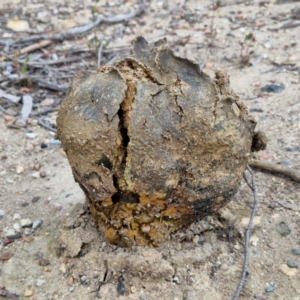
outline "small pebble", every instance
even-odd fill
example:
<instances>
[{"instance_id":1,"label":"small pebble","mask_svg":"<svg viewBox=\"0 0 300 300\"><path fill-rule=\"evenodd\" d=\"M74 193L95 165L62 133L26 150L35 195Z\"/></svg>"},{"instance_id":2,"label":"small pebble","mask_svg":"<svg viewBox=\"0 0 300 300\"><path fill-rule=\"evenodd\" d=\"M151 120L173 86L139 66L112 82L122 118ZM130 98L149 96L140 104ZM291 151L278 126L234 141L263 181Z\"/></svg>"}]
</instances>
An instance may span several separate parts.
<instances>
[{"instance_id":1,"label":"small pebble","mask_svg":"<svg viewBox=\"0 0 300 300\"><path fill-rule=\"evenodd\" d=\"M57 140L54 139L50 140L50 146L54 146L59 145L61 144L60 140Z\"/></svg>"},{"instance_id":2,"label":"small pebble","mask_svg":"<svg viewBox=\"0 0 300 300\"><path fill-rule=\"evenodd\" d=\"M30 204L27 202L22 202L21 205L21 207L26 207Z\"/></svg>"},{"instance_id":3,"label":"small pebble","mask_svg":"<svg viewBox=\"0 0 300 300\"><path fill-rule=\"evenodd\" d=\"M0 257L0 261L4 261L8 260L12 257L12 253L8 252L5 252L1 254Z\"/></svg>"},{"instance_id":4,"label":"small pebble","mask_svg":"<svg viewBox=\"0 0 300 300\"><path fill-rule=\"evenodd\" d=\"M291 229L289 228L288 224L284 222L280 222L276 227L277 232L282 236L287 236L291 233Z\"/></svg>"},{"instance_id":5,"label":"small pebble","mask_svg":"<svg viewBox=\"0 0 300 300\"><path fill-rule=\"evenodd\" d=\"M53 205L54 209L59 210L63 209L62 208L62 205L58 203L54 203Z\"/></svg>"},{"instance_id":6,"label":"small pebble","mask_svg":"<svg viewBox=\"0 0 300 300\"><path fill-rule=\"evenodd\" d=\"M69 193L65 195L65 198L67 198L73 195L73 193Z\"/></svg>"},{"instance_id":7,"label":"small pebble","mask_svg":"<svg viewBox=\"0 0 300 300\"><path fill-rule=\"evenodd\" d=\"M72 287L68 290L71 292L75 291L74 290L74 287Z\"/></svg>"},{"instance_id":8,"label":"small pebble","mask_svg":"<svg viewBox=\"0 0 300 300\"><path fill-rule=\"evenodd\" d=\"M193 243L196 244L198 244L200 239L199 236L200 235L195 235L193 239Z\"/></svg>"},{"instance_id":9,"label":"small pebble","mask_svg":"<svg viewBox=\"0 0 300 300\"><path fill-rule=\"evenodd\" d=\"M31 139L33 139L37 137L39 135L37 134L32 132L28 132L24 135L27 135L25 136Z\"/></svg>"},{"instance_id":10,"label":"small pebble","mask_svg":"<svg viewBox=\"0 0 300 300\"><path fill-rule=\"evenodd\" d=\"M4 230L5 231L5 235L7 236L14 235L16 233L14 229L13 228L9 228Z\"/></svg>"},{"instance_id":11,"label":"small pebble","mask_svg":"<svg viewBox=\"0 0 300 300\"><path fill-rule=\"evenodd\" d=\"M279 270L286 275L291 276L292 276L296 275L297 271L297 269L288 267L286 264L283 264L279 266Z\"/></svg>"},{"instance_id":12,"label":"small pebble","mask_svg":"<svg viewBox=\"0 0 300 300\"><path fill-rule=\"evenodd\" d=\"M253 107L248 110L251 112L264 112L264 110L262 108L258 107Z\"/></svg>"},{"instance_id":13,"label":"small pebble","mask_svg":"<svg viewBox=\"0 0 300 300\"><path fill-rule=\"evenodd\" d=\"M30 175L34 178L39 178L40 176L39 172L35 172Z\"/></svg>"},{"instance_id":14,"label":"small pebble","mask_svg":"<svg viewBox=\"0 0 300 300\"><path fill-rule=\"evenodd\" d=\"M21 219L20 222L21 227L24 227L22 228L27 227L31 227L32 225L32 221L29 219Z\"/></svg>"},{"instance_id":15,"label":"small pebble","mask_svg":"<svg viewBox=\"0 0 300 300\"><path fill-rule=\"evenodd\" d=\"M295 248L291 250L292 254L299 256L300 256L300 250Z\"/></svg>"},{"instance_id":16,"label":"small pebble","mask_svg":"<svg viewBox=\"0 0 300 300\"><path fill-rule=\"evenodd\" d=\"M42 142L40 146L42 150L43 149L48 147L48 145L47 144Z\"/></svg>"},{"instance_id":17,"label":"small pebble","mask_svg":"<svg viewBox=\"0 0 300 300\"><path fill-rule=\"evenodd\" d=\"M6 211L4 210L0 210L0 220L6 213Z\"/></svg>"},{"instance_id":18,"label":"small pebble","mask_svg":"<svg viewBox=\"0 0 300 300\"><path fill-rule=\"evenodd\" d=\"M2 241L4 247L14 242L14 240L6 238Z\"/></svg>"},{"instance_id":19,"label":"small pebble","mask_svg":"<svg viewBox=\"0 0 300 300\"><path fill-rule=\"evenodd\" d=\"M26 290L24 294L25 297L29 297L33 296L34 292L31 290Z\"/></svg>"},{"instance_id":20,"label":"small pebble","mask_svg":"<svg viewBox=\"0 0 300 300\"><path fill-rule=\"evenodd\" d=\"M6 178L6 181L9 183L14 183L15 181L11 178Z\"/></svg>"},{"instance_id":21,"label":"small pebble","mask_svg":"<svg viewBox=\"0 0 300 300\"><path fill-rule=\"evenodd\" d=\"M265 86L261 88L261 91L269 93L281 93L285 88L285 86L284 85L268 84L266 85Z\"/></svg>"},{"instance_id":22,"label":"small pebble","mask_svg":"<svg viewBox=\"0 0 300 300\"><path fill-rule=\"evenodd\" d=\"M6 238L10 240L14 240L19 239L21 238L21 234L19 233L15 233L17 234L10 235L6 235Z\"/></svg>"},{"instance_id":23,"label":"small pebble","mask_svg":"<svg viewBox=\"0 0 300 300\"><path fill-rule=\"evenodd\" d=\"M44 223L43 222L42 220L37 220L33 222L32 227L34 230L40 228L38 227L42 227L40 226Z\"/></svg>"},{"instance_id":24,"label":"small pebble","mask_svg":"<svg viewBox=\"0 0 300 300\"><path fill-rule=\"evenodd\" d=\"M297 262L293 260L289 260L288 259L287 264L290 268L299 268L299 266Z\"/></svg>"},{"instance_id":25,"label":"small pebble","mask_svg":"<svg viewBox=\"0 0 300 300\"><path fill-rule=\"evenodd\" d=\"M42 169L39 171L39 175L41 178L45 178L47 176L47 172L44 170Z\"/></svg>"},{"instance_id":26,"label":"small pebble","mask_svg":"<svg viewBox=\"0 0 300 300\"><path fill-rule=\"evenodd\" d=\"M16 232L19 232L21 228L21 227L19 223L15 223L14 222L13 227Z\"/></svg>"},{"instance_id":27,"label":"small pebble","mask_svg":"<svg viewBox=\"0 0 300 300\"><path fill-rule=\"evenodd\" d=\"M24 167L20 165L19 164L16 168L16 172L17 174L21 174L24 173Z\"/></svg>"},{"instance_id":28,"label":"small pebble","mask_svg":"<svg viewBox=\"0 0 300 300\"><path fill-rule=\"evenodd\" d=\"M40 196L36 196L34 197L33 197L31 201L32 203L36 203L40 198Z\"/></svg>"},{"instance_id":29,"label":"small pebble","mask_svg":"<svg viewBox=\"0 0 300 300\"><path fill-rule=\"evenodd\" d=\"M4 170L0 172L0 176L2 177L6 175L7 174L6 170Z\"/></svg>"},{"instance_id":30,"label":"small pebble","mask_svg":"<svg viewBox=\"0 0 300 300\"><path fill-rule=\"evenodd\" d=\"M251 235L250 240L251 245L256 246L257 246L259 239L257 236L252 236Z\"/></svg>"},{"instance_id":31,"label":"small pebble","mask_svg":"<svg viewBox=\"0 0 300 300\"><path fill-rule=\"evenodd\" d=\"M234 249L239 250L241 249L241 246L239 244L235 244L237 245L234 245Z\"/></svg>"},{"instance_id":32,"label":"small pebble","mask_svg":"<svg viewBox=\"0 0 300 300\"><path fill-rule=\"evenodd\" d=\"M269 247L273 249L277 247L277 244L273 242L270 242L268 245Z\"/></svg>"},{"instance_id":33,"label":"small pebble","mask_svg":"<svg viewBox=\"0 0 300 300\"><path fill-rule=\"evenodd\" d=\"M80 275L80 280L81 284L82 284L86 283L87 279L87 276L86 275L82 275L81 277Z\"/></svg>"},{"instance_id":34,"label":"small pebble","mask_svg":"<svg viewBox=\"0 0 300 300\"><path fill-rule=\"evenodd\" d=\"M21 219L21 218L20 214L16 213L13 215L13 220L17 220Z\"/></svg>"},{"instance_id":35,"label":"small pebble","mask_svg":"<svg viewBox=\"0 0 300 300\"><path fill-rule=\"evenodd\" d=\"M66 270L66 265L63 263L60 267L59 271L60 270L64 275L66 273L67 269Z\"/></svg>"},{"instance_id":36,"label":"small pebble","mask_svg":"<svg viewBox=\"0 0 300 300\"><path fill-rule=\"evenodd\" d=\"M46 266L50 264L50 261L47 259L40 259L39 261L39 265L42 266Z\"/></svg>"},{"instance_id":37,"label":"small pebble","mask_svg":"<svg viewBox=\"0 0 300 300\"><path fill-rule=\"evenodd\" d=\"M24 242L29 243L33 241L35 239L31 236L26 236L23 238Z\"/></svg>"},{"instance_id":38,"label":"small pebble","mask_svg":"<svg viewBox=\"0 0 300 300\"><path fill-rule=\"evenodd\" d=\"M31 234L32 234L33 230L30 228L25 228L24 230L24 234L27 236Z\"/></svg>"},{"instance_id":39,"label":"small pebble","mask_svg":"<svg viewBox=\"0 0 300 300\"><path fill-rule=\"evenodd\" d=\"M44 285L46 281L43 279L38 279L36 282L36 286L39 287L43 285L43 283Z\"/></svg>"},{"instance_id":40,"label":"small pebble","mask_svg":"<svg viewBox=\"0 0 300 300\"><path fill-rule=\"evenodd\" d=\"M270 286L268 287L264 290L268 293L273 292L275 290L275 286Z\"/></svg>"},{"instance_id":41,"label":"small pebble","mask_svg":"<svg viewBox=\"0 0 300 300\"><path fill-rule=\"evenodd\" d=\"M67 280L67 284L70 286L72 286L74 282L74 278L71 276L69 276Z\"/></svg>"},{"instance_id":42,"label":"small pebble","mask_svg":"<svg viewBox=\"0 0 300 300\"><path fill-rule=\"evenodd\" d=\"M132 286L130 287L131 293L136 293L137 290L135 286Z\"/></svg>"},{"instance_id":43,"label":"small pebble","mask_svg":"<svg viewBox=\"0 0 300 300\"><path fill-rule=\"evenodd\" d=\"M34 165L33 163L32 169L36 171L40 171L39 170L41 167L40 163L35 163Z\"/></svg>"},{"instance_id":44,"label":"small pebble","mask_svg":"<svg viewBox=\"0 0 300 300\"><path fill-rule=\"evenodd\" d=\"M181 243L177 243L175 246L175 248L178 252L179 251L183 248L182 247Z\"/></svg>"},{"instance_id":45,"label":"small pebble","mask_svg":"<svg viewBox=\"0 0 300 300\"><path fill-rule=\"evenodd\" d=\"M122 276L121 276L118 278L117 291L119 295L124 295L125 293L125 287Z\"/></svg>"}]
</instances>

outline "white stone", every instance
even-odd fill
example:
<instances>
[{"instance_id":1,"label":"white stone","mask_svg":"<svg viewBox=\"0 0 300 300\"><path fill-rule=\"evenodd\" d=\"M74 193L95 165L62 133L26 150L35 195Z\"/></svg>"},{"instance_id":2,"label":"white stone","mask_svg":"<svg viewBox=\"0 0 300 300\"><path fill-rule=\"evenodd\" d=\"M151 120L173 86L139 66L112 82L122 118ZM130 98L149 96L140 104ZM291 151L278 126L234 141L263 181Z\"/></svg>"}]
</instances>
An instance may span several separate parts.
<instances>
[{"instance_id":1,"label":"white stone","mask_svg":"<svg viewBox=\"0 0 300 300\"><path fill-rule=\"evenodd\" d=\"M256 246L257 246L259 239L258 237L254 235L255 236L252 236L250 237L250 241L251 245Z\"/></svg>"},{"instance_id":2,"label":"white stone","mask_svg":"<svg viewBox=\"0 0 300 300\"><path fill-rule=\"evenodd\" d=\"M20 165L19 164L16 168L16 172L17 174L21 174L24 173L24 167Z\"/></svg>"},{"instance_id":3,"label":"white stone","mask_svg":"<svg viewBox=\"0 0 300 300\"><path fill-rule=\"evenodd\" d=\"M297 271L297 269L295 268L291 268L286 265L286 264L282 264L279 266L279 270L286 275L291 276L292 276L296 275Z\"/></svg>"},{"instance_id":4,"label":"white stone","mask_svg":"<svg viewBox=\"0 0 300 300\"><path fill-rule=\"evenodd\" d=\"M35 178L40 178L40 176L39 172L34 172L34 174L33 172L31 176Z\"/></svg>"},{"instance_id":5,"label":"white stone","mask_svg":"<svg viewBox=\"0 0 300 300\"><path fill-rule=\"evenodd\" d=\"M13 220L17 220L21 219L21 215L17 213L16 212L13 216Z\"/></svg>"},{"instance_id":6,"label":"white stone","mask_svg":"<svg viewBox=\"0 0 300 300\"><path fill-rule=\"evenodd\" d=\"M21 227L28 227L32 226L32 221L29 219L21 219L20 222Z\"/></svg>"},{"instance_id":7,"label":"white stone","mask_svg":"<svg viewBox=\"0 0 300 300\"><path fill-rule=\"evenodd\" d=\"M39 287L43 285L46 281L43 279L38 279L36 282L36 286Z\"/></svg>"},{"instance_id":8,"label":"white stone","mask_svg":"<svg viewBox=\"0 0 300 300\"><path fill-rule=\"evenodd\" d=\"M16 232L19 232L21 228L21 227L19 223L15 223L14 222L13 227Z\"/></svg>"}]
</instances>

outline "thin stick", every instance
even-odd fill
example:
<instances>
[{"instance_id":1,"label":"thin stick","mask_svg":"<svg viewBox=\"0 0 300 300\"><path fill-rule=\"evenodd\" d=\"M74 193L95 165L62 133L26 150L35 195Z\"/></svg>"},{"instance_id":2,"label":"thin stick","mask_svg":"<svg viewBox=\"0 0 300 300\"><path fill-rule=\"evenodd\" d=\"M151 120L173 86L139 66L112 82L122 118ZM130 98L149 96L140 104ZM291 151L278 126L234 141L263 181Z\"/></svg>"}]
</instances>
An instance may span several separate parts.
<instances>
[{"instance_id":1,"label":"thin stick","mask_svg":"<svg viewBox=\"0 0 300 300\"><path fill-rule=\"evenodd\" d=\"M251 232L252 225L254 217L255 216L258 202L257 195L257 190L256 188L254 175L252 169L248 166L247 165L247 169L251 176L251 187L249 184L249 186L253 193L253 204L251 216L245 233L245 242L244 251L245 251L243 267L242 271L242 275L235 294L233 300L238 300L241 292L244 286L245 280L246 279L249 260L249 244ZM247 183L248 185L248 181L246 181Z\"/></svg>"},{"instance_id":2,"label":"thin stick","mask_svg":"<svg viewBox=\"0 0 300 300\"><path fill-rule=\"evenodd\" d=\"M12 56L12 57L16 57L30 52L47 46L54 42L52 41L54 40L44 40L39 42L26 47L13 53Z\"/></svg>"},{"instance_id":3,"label":"thin stick","mask_svg":"<svg viewBox=\"0 0 300 300\"><path fill-rule=\"evenodd\" d=\"M278 28L268 28L269 31L274 31L276 32L280 30L287 29L295 28L300 26L300 21L290 21L292 22L288 22L284 24Z\"/></svg>"},{"instance_id":4,"label":"thin stick","mask_svg":"<svg viewBox=\"0 0 300 300\"><path fill-rule=\"evenodd\" d=\"M98 16L96 20L93 22L61 32L53 34L41 34L23 38L20 39L19 42L31 42L41 40L63 40L71 38L75 36L76 35L84 33L91 30L92 29L97 26L101 23L111 23L109 24L118 23L127 20L136 16L140 14L145 11L145 6L144 1L141 1L141 3L137 9L127 14L121 14L116 16L110 17L103 17Z\"/></svg>"},{"instance_id":5,"label":"thin stick","mask_svg":"<svg viewBox=\"0 0 300 300\"><path fill-rule=\"evenodd\" d=\"M249 162L249 166L265 170L283 175L289 177L295 181L299 183L300 183L300 172L292 169L288 167L280 165L270 162L256 160L252 160Z\"/></svg>"},{"instance_id":6,"label":"thin stick","mask_svg":"<svg viewBox=\"0 0 300 300\"><path fill-rule=\"evenodd\" d=\"M38 86L44 88L56 91L60 91L61 92L66 93L68 89L66 86L52 83L36 79L33 79L34 82L38 84Z\"/></svg>"},{"instance_id":7,"label":"thin stick","mask_svg":"<svg viewBox=\"0 0 300 300\"><path fill-rule=\"evenodd\" d=\"M27 64L28 66L32 66L36 67L40 66L51 65L61 64L68 63L72 62L81 61L90 56L91 55L84 55L86 56L78 57L72 57L63 59L55 60L48 60L32 62L29 61ZM18 62L25 63L21 61L20 61Z\"/></svg>"},{"instance_id":8,"label":"thin stick","mask_svg":"<svg viewBox=\"0 0 300 300\"><path fill-rule=\"evenodd\" d=\"M41 116L41 115L43 116L49 113L50 112L55 112L59 110L58 108L48 108L50 109L45 109L45 110L29 114L31 115L29 116Z\"/></svg>"},{"instance_id":9,"label":"thin stick","mask_svg":"<svg viewBox=\"0 0 300 300\"><path fill-rule=\"evenodd\" d=\"M38 124L43 127L53 132L56 132L56 129L52 127L45 123L42 117L41 116L38 120Z\"/></svg>"},{"instance_id":10,"label":"thin stick","mask_svg":"<svg viewBox=\"0 0 300 300\"><path fill-rule=\"evenodd\" d=\"M18 115L18 113L13 113L8 111L0 105L0 111L1 111L7 115L14 116L14 117Z\"/></svg>"},{"instance_id":11,"label":"thin stick","mask_svg":"<svg viewBox=\"0 0 300 300\"><path fill-rule=\"evenodd\" d=\"M33 99L31 95L29 94L25 94L23 97L23 104L20 116L15 122L18 127L25 127L27 122L27 120L32 110L33 106Z\"/></svg>"}]
</instances>

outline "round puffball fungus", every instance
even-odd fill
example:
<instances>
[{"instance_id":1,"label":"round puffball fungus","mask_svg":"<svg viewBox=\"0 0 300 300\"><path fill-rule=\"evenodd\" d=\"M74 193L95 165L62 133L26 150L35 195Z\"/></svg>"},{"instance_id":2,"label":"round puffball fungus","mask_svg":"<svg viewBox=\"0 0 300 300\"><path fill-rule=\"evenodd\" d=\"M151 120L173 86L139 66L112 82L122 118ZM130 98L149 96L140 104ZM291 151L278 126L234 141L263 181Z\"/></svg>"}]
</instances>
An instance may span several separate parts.
<instances>
[{"instance_id":1,"label":"round puffball fungus","mask_svg":"<svg viewBox=\"0 0 300 300\"><path fill-rule=\"evenodd\" d=\"M228 75L221 69L216 70L214 80L199 69L199 65L189 60L175 56L168 46L165 39L158 41L151 47L143 37L138 37L134 42L134 55L98 70L96 74L85 76L77 76L61 106L57 120L57 135L61 142L73 171L73 175L85 194L94 219L100 231L104 233L109 242L120 246L145 245L158 245L179 229L216 211L225 206L236 192L251 154L255 122L249 118L245 107L238 97L230 88Z\"/></svg>"}]
</instances>

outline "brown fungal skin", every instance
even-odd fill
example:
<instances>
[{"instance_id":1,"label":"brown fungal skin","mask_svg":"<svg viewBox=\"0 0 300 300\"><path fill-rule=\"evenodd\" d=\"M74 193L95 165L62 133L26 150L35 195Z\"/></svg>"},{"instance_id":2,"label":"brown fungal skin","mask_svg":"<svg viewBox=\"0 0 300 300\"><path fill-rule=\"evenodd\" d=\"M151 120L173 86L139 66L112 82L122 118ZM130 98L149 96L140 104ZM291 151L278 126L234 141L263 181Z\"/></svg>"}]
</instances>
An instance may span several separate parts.
<instances>
[{"instance_id":1,"label":"brown fungal skin","mask_svg":"<svg viewBox=\"0 0 300 300\"><path fill-rule=\"evenodd\" d=\"M68 157L75 178L85 193L96 223L109 242L120 246L145 245L157 245L168 238L170 234L194 221L214 212L226 205L237 189L250 156L255 124L248 116L243 104L229 86L229 79L226 73L219 69L214 80L200 70L198 64L174 55L164 40L160 40L150 47L144 38L138 37L134 42L134 56L115 63L113 66L101 68L94 76L76 78L62 104L57 118L58 136Z\"/></svg>"}]
</instances>

